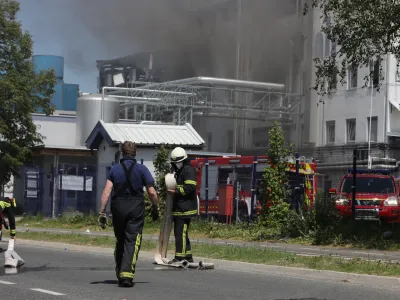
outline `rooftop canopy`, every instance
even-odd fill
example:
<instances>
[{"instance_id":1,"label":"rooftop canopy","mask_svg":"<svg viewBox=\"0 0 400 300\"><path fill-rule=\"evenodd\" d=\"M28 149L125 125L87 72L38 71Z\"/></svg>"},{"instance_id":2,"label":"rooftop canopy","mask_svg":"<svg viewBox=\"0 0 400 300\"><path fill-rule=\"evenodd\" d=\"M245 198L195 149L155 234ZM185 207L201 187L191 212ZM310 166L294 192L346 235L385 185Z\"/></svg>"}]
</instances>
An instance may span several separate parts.
<instances>
[{"instance_id":1,"label":"rooftop canopy","mask_svg":"<svg viewBox=\"0 0 400 300\"><path fill-rule=\"evenodd\" d=\"M163 144L167 144L173 146L179 146L199 149L203 148L205 142L192 126L188 122L184 125L152 124L106 123L100 120L95 127L89 136L86 142L87 147L91 149L97 149L105 138L109 146L120 144L127 140L135 142L137 146L143 146L147 147L152 146L158 146Z\"/></svg>"}]
</instances>

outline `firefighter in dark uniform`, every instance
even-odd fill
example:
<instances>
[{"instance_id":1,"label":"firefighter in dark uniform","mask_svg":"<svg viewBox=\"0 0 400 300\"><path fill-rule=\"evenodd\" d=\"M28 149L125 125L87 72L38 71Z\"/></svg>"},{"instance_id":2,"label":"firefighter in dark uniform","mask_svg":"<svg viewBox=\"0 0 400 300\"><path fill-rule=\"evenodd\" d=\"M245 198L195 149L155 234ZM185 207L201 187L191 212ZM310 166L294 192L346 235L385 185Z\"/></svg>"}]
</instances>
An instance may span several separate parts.
<instances>
[{"instance_id":1,"label":"firefighter in dark uniform","mask_svg":"<svg viewBox=\"0 0 400 300\"><path fill-rule=\"evenodd\" d=\"M11 239L14 239L16 234L16 227L15 218L13 210L16 206L16 202L15 198L7 198L7 197L1 200L0 201L0 224L3 224L6 229L10 228L10 235ZM7 214L8 219L9 223L9 227L5 219L5 214ZM2 232L0 230L0 241L2 236Z\"/></svg>"},{"instance_id":2,"label":"firefighter in dark uniform","mask_svg":"<svg viewBox=\"0 0 400 300\"><path fill-rule=\"evenodd\" d=\"M171 163L175 171L175 176L177 185L175 190L168 190L169 192L174 193L174 201L172 213L174 225L175 247L175 256L173 261L176 262L185 259L190 262L193 262L189 234L188 235L191 218L198 214L197 199L196 188L197 190L196 172L194 167L190 163L187 157L186 151L180 147L176 147L171 153Z\"/></svg>"},{"instance_id":3,"label":"firefighter in dark uniform","mask_svg":"<svg viewBox=\"0 0 400 300\"><path fill-rule=\"evenodd\" d=\"M152 212L153 220L158 219L158 210L157 205L158 199L157 194L154 188L154 179L146 166L138 163L135 158L136 154L136 145L132 142L127 141L123 143L121 150L123 157L118 164L114 165L110 170L107 176L107 181L101 199L101 207L99 219L99 223L106 222L105 211L108 200L112 190L111 205L112 220L116 239L116 245L114 253L116 268L116 275L119 281L119 285L123 287L132 287L135 274L135 268L141 245L145 214L144 187L146 187L148 195L152 204Z\"/></svg>"}]
</instances>

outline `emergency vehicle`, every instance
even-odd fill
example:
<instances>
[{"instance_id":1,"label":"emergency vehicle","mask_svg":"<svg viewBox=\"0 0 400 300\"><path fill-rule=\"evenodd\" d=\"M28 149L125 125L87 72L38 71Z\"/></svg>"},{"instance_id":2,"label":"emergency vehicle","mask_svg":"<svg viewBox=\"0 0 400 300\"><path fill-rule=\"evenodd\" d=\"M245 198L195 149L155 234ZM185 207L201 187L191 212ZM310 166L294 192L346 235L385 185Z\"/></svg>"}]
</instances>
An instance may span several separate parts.
<instances>
[{"instance_id":1,"label":"emergency vehicle","mask_svg":"<svg viewBox=\"0 0 400 300\"><path fill-rule=\"evenodd\" d=\"M389 223L400 223L400 210L399 187L398 183L389 170L384 170L356 169L355 220L362 220L381 221ZM352 192L353 178L352 169L348 169L348 174L343 177L337 189L333 188L329 190L330 195L335 195L335 206L340 215L345 218L352 218Z\"/></svg>"},{"instance_id":2,"label":"emergency vehicle","mask_svg":"<svg viewBox=\"0 0 400 300\"><path fill-rule=\"evenodd\" d=\"M230 157L224 157L196 158L191 160L191 165L196 168L197 186L197 192L200 204L200 215L206 214L224 216L232 218L232 216L242 220L247 219L251 213L251 205L253 202L253 212L258 214L261 208L265 203L261 199L263 185L262 182L264 168L269 167L268 156L232 156ZM311 159L303 159L299 164L299 182L302 195L306 205L313 206L315 194L317 184L316 163ZM289 179L287 183L293 190L296 184L296 162L293 160L287 162L287 170Z\"/></svg>"}]
</instances>

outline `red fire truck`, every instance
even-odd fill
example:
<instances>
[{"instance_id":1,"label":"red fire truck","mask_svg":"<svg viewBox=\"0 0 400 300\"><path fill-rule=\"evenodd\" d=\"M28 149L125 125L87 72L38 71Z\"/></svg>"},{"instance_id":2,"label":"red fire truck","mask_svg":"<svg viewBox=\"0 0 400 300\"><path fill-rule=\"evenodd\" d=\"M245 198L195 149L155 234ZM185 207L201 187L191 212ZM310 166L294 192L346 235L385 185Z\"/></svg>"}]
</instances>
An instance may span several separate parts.
<instances>
[{"instance_id":1,"label":"red fire truck","mask_svg":"<svg viewBox=\"0 0 400 300\"><path fill-rule=\"evenodd\" d=\"M356 171L355 220L362 220L381 221L389 223L400 223L400 207L399 188L398 183L395 178L391 175L389 170L384 170L371 169L373 170L358 169ZM333 188L329 190L330 194L336 195L336 208L341 215L345 218L352 218L352 194L353 178L352 169L349 169L347 174L342 179L337 190Z\"/></svg>"},{"instance_id":2,"label":"red fire truck","mask_svg":"<svg viewBox=\"0 0 400 300\"><path fill-rule=\"evenodd\" d=\"M264 169L269 166L268 160L267 156L232 156L228 157L221 157L199 158L192 159L191 163L196 169L198 187L197 191L200 201L200 214L224 216L228 220L233 218L243 220L247 219L251 213L251 205L253 202L253 211L258 213L261 207L260 199L262 186L262 177ZM309 205L313 205L317 182L316 169L316 163L311 159L308 160L304 159L299 162L299 181L304 199ZM288 161L287 171L289 176L289 186L294 188L296 184L296 165L295 161Z\"/></svg>"}]
</instances>

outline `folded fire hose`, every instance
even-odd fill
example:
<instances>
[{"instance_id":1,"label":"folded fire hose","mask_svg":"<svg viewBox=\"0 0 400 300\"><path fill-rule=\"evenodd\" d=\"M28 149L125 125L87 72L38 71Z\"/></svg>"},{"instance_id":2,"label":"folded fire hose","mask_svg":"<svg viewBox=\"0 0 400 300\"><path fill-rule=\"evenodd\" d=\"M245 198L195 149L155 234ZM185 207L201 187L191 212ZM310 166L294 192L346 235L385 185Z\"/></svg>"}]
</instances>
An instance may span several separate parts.
<instances>
[{"instance_id":1,"label":"folded fire hose","mask_svg":"<svg viewBox=\"0 0 400 300\"><path fill-rule=\"evenodd\" d=\"M8 245L7 251L5 253L5 261L4 266L10 268L16 268L21 266L26 263L25 262L14 250L15 239L10 239Z\"/></svg>"}]
</instances>

